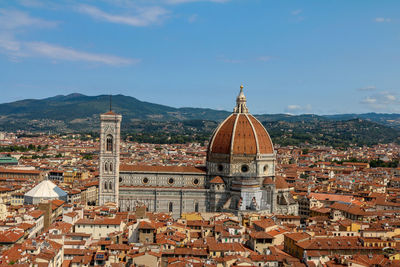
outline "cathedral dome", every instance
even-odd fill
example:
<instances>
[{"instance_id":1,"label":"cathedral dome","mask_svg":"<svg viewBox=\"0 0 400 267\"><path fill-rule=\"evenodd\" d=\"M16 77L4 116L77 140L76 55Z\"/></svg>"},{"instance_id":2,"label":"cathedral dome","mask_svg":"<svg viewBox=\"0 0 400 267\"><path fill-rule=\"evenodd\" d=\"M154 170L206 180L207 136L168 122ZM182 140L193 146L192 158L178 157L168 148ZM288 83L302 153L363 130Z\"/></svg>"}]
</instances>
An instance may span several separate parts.
<instances>
[{"instance_id":1,"label":"cathedral dome","mask_svg":"<svg viewBox=\"0 0 400 267\"><path fill-rule=\"evenodd\" d=\"M237 98L237 104L232 114L219 125L211 137L208 149L208 153L209 160L214 154L237 155L246 155L273 154L274 152L272 141L268 133L264 127L255 117L248 113L248 109L246 105L246 98L243 92L243 86L241 86L240 92Z\"/></svg>"}]
</instances>

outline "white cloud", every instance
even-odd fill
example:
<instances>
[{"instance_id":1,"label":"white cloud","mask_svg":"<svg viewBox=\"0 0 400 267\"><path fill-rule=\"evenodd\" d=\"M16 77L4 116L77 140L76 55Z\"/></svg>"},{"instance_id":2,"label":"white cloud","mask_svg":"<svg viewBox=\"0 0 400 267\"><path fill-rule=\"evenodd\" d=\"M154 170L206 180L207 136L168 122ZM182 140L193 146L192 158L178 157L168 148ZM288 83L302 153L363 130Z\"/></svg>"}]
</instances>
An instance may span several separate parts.
<instances>
[{"instance_id":1,"label":"white cloud","mask_svg":"<svg viewBox=\"0 0 400 267\"><path fill-rule=\"evenodd\" d=\"M159 23L164 18L168 11L161 7L156 6L152 7L146 7L136 8L136 15L120 15L112 14L105 12L101 10L96 7L87 5L80 5L77 10L82 13L86 14L96 19L97 19L113 23L124 24L132 26L139 27L147 26L152 24Z\"/></svg>"},{"instance_id":2,"label":"white cloud","mask_svg":"<svg viewBox=\"0 0 400 267\"><path fill-rule=\"evenodd\" d=\"M55 60L72 61L79 61L95 63L99 63L107 65L120 66L128 65L137 63L141 60L135 59L125 58L104 54L93 53L81 51L66 47L51 44L43 42L20 42L14 39L2 38L0 37L0 52L9 56L14 61L20 58L29 57L42 57Z\"/></svg>"},{"instance_id":3,"label":"white cloud","mask_svg":"<svg viewBox=\"0 0 400 267\"><path fill-rule=\"evenodd\" d=\"M58 22L42 20L42 19L32 17L28 14L20 11L0 9L0 53L7 55L12 61L18 61L22 58L29 57L42 57L54 60L75 61L79 61L104 64L108 65L119 66L138 63L139 59L124 58L111 55L86 52L73 49L74 48L65 47L44 42L26 41L20 41L16 36L22 32L29 30L33 27L38 28L49 28L56 27Z\"/></svg>"},{"instance_id":4,"label":"white cloud","mask_svg":"<svg viewBox=\"0 0 400 267\"><path fill-rule=\"evenodd\" d=\"M48 21L36 18L30 16L26 13L16 10L12 10L0 9L0 30L14 30L20 28L27 27L48 28L52 28L57 26L59 22L52 21Z\"/></svg>"},{"instance_id":5,"label":"white cloud","mask_svg":"<svg viewBox=\"0 0 400 267\"><path fill-rule=\"evenodd\" d=\"M376 22L380 23L387 22L391 22L391 19L389 18L379 17L377 17L373 20Z\"/></svg>"},{"instance_id":6,"label":"white cloud","mask_svg":"<svg viewBox=\"0 0 400 267\"><path fill-rule=\"evenodd\" d=\"M362 99L360 103L372 110L378 111L391 112L400 112L400 101L396 93L394 93L387 91L382 91L373 95L365 97L366 98Z\"/></svg>"},{"instance_id":7,"label":"white cloud","mask_svg":"<svg viewBox=\"0 0 400 267\"><path fill-rule=\"evenodd\" d=\"M300 110L301 108L301 106L297 105L288 105L287 108L287 110L292 111Z\"/></svg>"},{"instance_id":8,"label":"white cloud","mask_svg":"<svg viewBox=\"0 0 400 267\"><path fill-rule=\"evenodd\" d=\"M295 104L290 104L292 105L288 105L285 109L285 112L291 114L308 113L312 111L312 106L309 104L308 104L304 106L299 105Z\"/></svg>"},{"instance_id":9,"label":"white cloud","mask_svg":"<svg viewBox=\"0 0 400 267\"><path fill-rule=\"evenodd\" d=\"M1 48L8 51L18 52L20 49L20 44L18 41L14 40L13 36L7 33L1 33L0 36L0 50Z\"/></svg>"},{"instance_id":10,"label":"white cloud","mask_svg":"<svg viewBox=\"0 0 400 267\"><path fill-rule=\"evenodd\" d=\"M290 13L295 16L298 15L304 11L301 9L296 9L298 10L294 10Z\"/></svg>"},{"instance_id":11,"label":"white cloud","mask_svg":"<svg viewBox=\"0 0 400 267\"><path fill-rule=\"evenodd\" d=\"M368 97L364 98L361 102L364 104L375 104L377 101L377 99L372 97Z\"/></svg>"},{"instance_id":12,"label":"white cloud","mask_svg":"<svg viewBox=\"0 0 400 267\"><path fill-rule=\"evenodd\" d=\"M387 101L392 102L396 101L397 98L395 98L397 97L389 93L388 93L384 95L384 97Z\"/></svg>"},{"instance_id":13,"label":"white cloud","mask_svg":"<svg viewBox=\"0 0 400 267\"><path fill-rule=\"evenodd\" d=\"M130 59L109 55L103 54L91 53L75 50L74 49L50 44L42 42L31 42L24 44L31 56L40 55L49 58L58 60L75 61L84 61L89 62L100 63L108 65L117 65L115 66L123 65L127 65L140 62L136 59Z\"/></svg>"}]
</instances>

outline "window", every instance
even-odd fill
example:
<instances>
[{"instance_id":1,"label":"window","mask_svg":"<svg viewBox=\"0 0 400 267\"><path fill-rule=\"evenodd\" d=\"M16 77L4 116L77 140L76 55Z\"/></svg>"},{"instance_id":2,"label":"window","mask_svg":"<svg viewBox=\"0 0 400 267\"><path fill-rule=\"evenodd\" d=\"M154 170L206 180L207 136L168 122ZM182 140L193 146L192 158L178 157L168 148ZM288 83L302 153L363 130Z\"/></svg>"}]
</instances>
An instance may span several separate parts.
<instances>
[{"instance_id":1,"label":"window","mask_svg":"<svg viewBox=\"0 0 400 267\"><path fill-rule=\"evenodd\" d=\"M112 190L112 182L110 180L109 185L109 189Z\"/></svg>"},{"instance_id":2,"label":"window","mask_svg":"<svg viewBox=\"0 0 400 267\"><path fill-rule=\"evenodd\" d=\"M199 212L199 205L196 201L195 205L194 209L195 207L195 212Z\"/></svg>"},{"instance_id":3,"label":"window","mask_svg":"<svg viewBox=\"0 0 400 267\"><path fill-rule=\"evenodd\" d=\"M108 170L108 165L107 161L104 165L104 170L107 174Z\"/></svg>"},{"instance_id":4,"label":"window","mask_svg":"<svg viewBox=\"0 0 400 267\"><path fill-rule=\"evenodd\" d=\"M171 202L169 202L169 212L173 212L173 203Z\"/></svg>"},{"instance_id":5,"label":"window","mask_svg":"<svg viewBox=\"0 0 400 267\"><path fill-rule=\"evenodd\" d=\"M109 169L112 174L113 171L113 164L111 163L109 163Z\"/></svg>"},{"instance_id":6,"label":"window","mask_svg":"<svg viewBox=\"0 0 400 267\"><path fill-rule=\"evenodd\" d=\"M108 186L106 181L104 184L104 189L107 190L108 190Z\"/></svg>"},{"instance_id":7,"label":"window","mask_svg":"<svg viewBox=\"0 0 400 267\"><path fill-rule=\"evenodd\" d=\"M246 171L247 173L249 169L248 165L242 165L241 167L241 171L245 173Z\"/></svg>"},{"instance_id":8,"label":"window","mask_svg":"<svg viewBox=\"0 0 400 267\"><path fill-rule=\"evenodd\" d=\"M217 167L219 172L222 172L224 168L223 165L219 164L221 165L217 165L219 166Z\"/></svg>"},{"instance_id":9,"label":"window","mask_svg":"<svg viewBox=\"0 0 400 267\"><path fill-rule=\"evenodd\" d=\"M150 180L146 177L144 178L143 178L142 182L143 184L147 184L149 181Z\"/></svg>"},{"instance_id":10,"label":"window","mask_svg":"<svg viewBox=\"0 0 400 267\"><path fill-rule=\"evenodd\" d=\"M199 180L197 178L193 180L193 184L196 185L200 184L199 183Z\"/></svg>"},{"instance_id":11,"label":"window","mask_svg":"<svg viewBox=\"0 0 400 267\"><path fill-rule=\"evenodd\" d=\"M113 151L113 136L111 135L107 135L106 140L106 151L111 152Z\"/></svg>"},{"instance_id":12,"label":"window","mask_svg":"<svg viewBox=\"0 0 400 267\"><path fill-rule=\"evenodd\" d=\"M265 165L263 168L264 173L266 174L268 171L268 165Z\"/></svg>"},{"instance_id":13,"label":"window","mask_svg":"<svg viewBox=\"0 0 400 267\"><path fill-rule=\"evenodd\" d=\"M169 178L168 183L172 185L174 183L174 179L173 178Z\"/></svg>"}]
</instances>

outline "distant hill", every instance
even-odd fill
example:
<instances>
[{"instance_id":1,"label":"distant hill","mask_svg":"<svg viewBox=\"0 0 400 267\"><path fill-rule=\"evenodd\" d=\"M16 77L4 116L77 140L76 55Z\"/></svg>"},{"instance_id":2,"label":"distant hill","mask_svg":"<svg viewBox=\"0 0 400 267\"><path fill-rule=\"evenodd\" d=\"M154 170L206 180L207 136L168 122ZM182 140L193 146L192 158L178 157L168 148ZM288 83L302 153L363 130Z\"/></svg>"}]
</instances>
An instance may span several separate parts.
<instances>
[{"instance_id":1,"label":"distant hill","mask_svg":"<svg viewBox=\"0 0 400 267\"><path fill-rule=\"evenodd\" d=\"M396 114L394 113L390 114L378 113L367 113L363 114L345 114L329 115L325 115L324 117L329 119L336 120L346 120L357 119L361 119L378 123L384 125L392 127L399 128L400 130L400 114Z\"/></svg>"},{"instance_id":2,"label":"distant hill","mask_svg":"<svg viewBox=\"0 0 400 267\"><path fill-rule=\"evenodd\" d=\"M338 147L357 146L369 146L381 143L396 143L400 144L400 129L394 128L369 121L360 119L352 119L350 120L322 120L309 122L301 121L296 121L292 122L286 121L273 121L269 122L265 121L263 123L270 134L274 142L281 145L299 145L306 144L328 146Z\"/></svg>"},{"instance_id":3,"label":"distant hill","mask_svg":"<svg viewBox=\"0 0 400 267\"><path fill-rule=\"evenodd\" d=\"M99 132L99 114L106 112L109 108L109 95L89 96L75 93L68 95L60 95L43 99L29 99L8 103L0 104L0 130L10 131L23 130L35 132L49 131L56 132ZM389 114L367 113L363 114L316 115L312 114L293 115L285 114L267 114L255 115L267 128L276 139L286 135L286 141L295 138L287 134L293 131L296 134L304 133L313 135L312 142L317 143L327 135L339 133L334 139L340 139L340 133L344 133L348 127L353 127L350 136L345 135L341 136L353 141L361 140L365 135L376 137L376 142L385 142L396 141L396 136L400 136L400 114ZM183 134L187 136L191 134L199 135L204 139L208 137L219 122L226 118L231 112L211 109L186 107L182 108L177 108L141 101L133 97L115 94L112 98L112 107L114 111L123 115L122 129L126 132L136 133ZM374 141L367 137L364 141L369 144ZM285 143L282 137L278 143ZM279 131L285 131L283 136ZM320 137L316 138L318 132ZM280 136L275 136L278 132ZM330 133L326 132L328 128Z\"/></svg>"},{"instance_id":4,"label":"distant hill","mask_svg":"<svg viewBox=\"0 0 400 267\"><path fill-rule=\"evenodd\" d=\"M0 104L0 115L7 116L31 119L42 119L65 120L65 121L77 119L90 118L105 112L109 110L109 96L105 95L93 96L88 96L80 94L72 94L65 96L61 95L40 100L32 99L23 100L4 104ZM179 109L162 105L141 101L133 97L120 95L116 95L112 97L112 107L114 111L121 114L127 119L139 119L146 120L150 119L159 120L180 120L204 117L204 119L214 118L214 116L224 117L229 112L223 111L217 111L209 109L187 108L181 108Z\"/></svg>"}]
</instances>

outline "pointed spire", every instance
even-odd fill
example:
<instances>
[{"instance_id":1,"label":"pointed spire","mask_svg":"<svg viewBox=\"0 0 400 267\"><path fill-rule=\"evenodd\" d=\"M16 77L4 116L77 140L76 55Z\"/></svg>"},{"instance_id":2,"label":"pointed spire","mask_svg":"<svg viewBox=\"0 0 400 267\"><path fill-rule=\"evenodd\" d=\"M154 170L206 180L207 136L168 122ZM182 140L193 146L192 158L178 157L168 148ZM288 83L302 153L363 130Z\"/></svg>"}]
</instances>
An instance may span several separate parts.
<instances>
[{"instance_id":1,"label":"pointed spire","mask_svg":"<svg viewBox=\"0 0 400 267\"><path fill-rule=\"evenodd\" d=\"M110 110L108 111L112 112L112 96L110 93L109 99L109 103L110 109L109 107Z\"/></svg>"},{"instance_id":2,"label":"pointed spire","mask_svg":"<svg viewBox=\"0 0 400 267\"><path fill-rule=\"evenodd\" d=\"M237 95L236 103L236 107L234 109L234 113L248 113L248 109L246 105L246 98L243 92L243 85L241 85L240 88L240 92L238 96Z\"/></svg>"}]
</instances>

